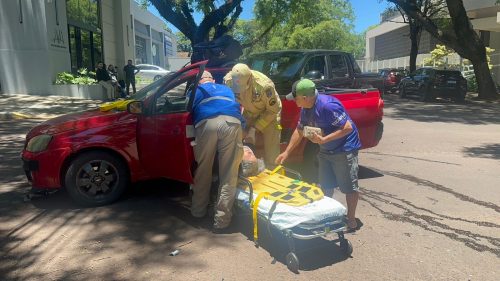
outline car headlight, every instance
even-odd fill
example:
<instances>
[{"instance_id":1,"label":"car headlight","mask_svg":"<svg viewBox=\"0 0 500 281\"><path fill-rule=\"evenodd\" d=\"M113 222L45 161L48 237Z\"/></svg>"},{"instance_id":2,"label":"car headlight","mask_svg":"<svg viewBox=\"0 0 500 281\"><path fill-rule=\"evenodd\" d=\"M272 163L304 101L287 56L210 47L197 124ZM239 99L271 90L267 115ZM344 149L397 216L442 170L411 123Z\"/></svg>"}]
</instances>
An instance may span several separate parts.
<instances>
[{"instance_id":1,"label":"car headlight","mask_svg":"<svg viewBox=\"0 0 500 281\"><path fill-rule=\"evenodd\" d=\"M39 152L45 150L47 147L53 136L49 135L40 135L35 137L34 137L29 140L27 146L26 145L26 150L30 152Z\"/></svg>"}]
</instances>

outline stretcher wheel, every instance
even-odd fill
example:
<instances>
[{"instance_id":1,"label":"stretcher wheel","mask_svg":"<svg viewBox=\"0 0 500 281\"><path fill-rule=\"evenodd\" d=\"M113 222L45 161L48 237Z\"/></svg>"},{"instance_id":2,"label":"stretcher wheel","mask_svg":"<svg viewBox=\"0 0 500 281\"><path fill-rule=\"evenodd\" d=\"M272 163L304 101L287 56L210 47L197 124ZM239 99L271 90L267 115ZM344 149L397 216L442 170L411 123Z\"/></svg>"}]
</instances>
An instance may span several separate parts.
<instances>
[{"instance_id":1,"label":"stretcher wheel","mask_svg":"<svg viewBox=\"0 0 500 281\"><path fill-rule=\"evenodd\" d=\"M296 254L292 252L291 252L287 254L286 259L287 266L289 270L295 273L299 273L299 260Z\"/></svg>"},{"instance_id":2,"label":"stretcher wheel","mask_svg":"<svg viewBox=\"0 0 500 281\"><path fill-rule=\"evenodd\" d=\"M345 255L349 257L352 253L353 251L353 247L350 241L346 239L345 239L340 242L340 246L341 250L345 253Z\"/></svg>"}]
</instances>

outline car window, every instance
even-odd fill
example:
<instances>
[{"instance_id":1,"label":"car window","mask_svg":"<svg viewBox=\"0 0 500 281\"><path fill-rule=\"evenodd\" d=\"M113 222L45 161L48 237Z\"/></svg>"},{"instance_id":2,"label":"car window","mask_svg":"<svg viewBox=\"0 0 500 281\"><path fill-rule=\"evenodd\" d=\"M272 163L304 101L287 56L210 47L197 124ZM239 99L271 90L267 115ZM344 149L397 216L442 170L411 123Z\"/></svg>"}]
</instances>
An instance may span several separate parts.
<instances>
[{"instance_id":1,"label":"car window","mask_svg":"<svg viewBox=\"0 0 500 281\"><path fill-rule=\"evenodd\" d=\"M303 75L305 78L314 79L325 79L325 68L326 70L325 57L323 56L317 56L310 58L306 64L303 71Z\"/></svg>"},{"instance_id":2,"label":"car window","mask_svg":"<svg viewBox=\"0 0 500 281\"><path fill-rule=\"evenodd\" d=\"M156 99L155 108L155 114L165 114L170 113L181 112L186 111L187 103L186 93L189 87L188 85L192 85L196 76L191 76L187 77L182 75L173 82L174 87L167 91L158 95Z\"/></svg>"},{"instance_id":3,"label":"car window","mask_svg":"<svg viewBox=\"0 0 500 281\"><path fill-rule=\"evenodd\" d=\"M414 75L421 75L423 70L424 69L417 69L414 73Z\"/></svg>"},{"instance_id":4,"label":"car window","mask_svg":"<svg viewBox=\"0 0 500 281\"><path fill-rule=\"evenodd\" d=\"M343 55L330 55L331 71L333 78L343 78L348 77L348 68L347 64Z\"/></svg>"},{"instance_id":5,"label":"car window","mask_svg":"<svg viewBox=\"0 0 500 281\"><path fill-rule=\"evenodd\" d=\"M250 68L258 71L263 73L272 78L277 77L290 78L297 74L301 66L303 55L299 54L290 53L288 54L272 55L258 56L252 57L248 60L248 64Z\"/></svg>"}]
</instances>

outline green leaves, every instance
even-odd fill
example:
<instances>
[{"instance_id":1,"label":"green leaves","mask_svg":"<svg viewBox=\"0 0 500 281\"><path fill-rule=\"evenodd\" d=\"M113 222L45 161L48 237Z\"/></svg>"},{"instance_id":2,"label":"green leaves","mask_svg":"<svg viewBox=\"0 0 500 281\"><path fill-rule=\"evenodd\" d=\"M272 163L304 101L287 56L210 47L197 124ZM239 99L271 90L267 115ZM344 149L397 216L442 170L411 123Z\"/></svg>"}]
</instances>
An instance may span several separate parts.
<instances>
[{"instance_id":1,"label":"green leaves","mask_svg":"<svg viewBox=\"0 0 500 281\"><path fill-rule=\"evenodd\" d=\"M72 73L64 72L58 73L55 82L56 85L64 85L69 84L84 85L88 85L95 84L98 82L92 77L95 77L95 73L89 71L85 68L82 68L78 70L77 75L73 75Z\"/></svg>"},{"instance_id":2,"label":"green leaves","mask_svg":"<svg viewBox=\"0 0 500 281\"><path fill-rule=\"evenodd\" d=\"M346 0L297 0L293 1L281 0L276 1L266 0L257 0L255 6L254 10L259 28L262 29L276 21L279 23L269 34L258 49L276 50L291 49L334 49L352 52L358 55L364 54L364 38L354 33L354 13L350 2Z\"/></svg>"}]
</instances>

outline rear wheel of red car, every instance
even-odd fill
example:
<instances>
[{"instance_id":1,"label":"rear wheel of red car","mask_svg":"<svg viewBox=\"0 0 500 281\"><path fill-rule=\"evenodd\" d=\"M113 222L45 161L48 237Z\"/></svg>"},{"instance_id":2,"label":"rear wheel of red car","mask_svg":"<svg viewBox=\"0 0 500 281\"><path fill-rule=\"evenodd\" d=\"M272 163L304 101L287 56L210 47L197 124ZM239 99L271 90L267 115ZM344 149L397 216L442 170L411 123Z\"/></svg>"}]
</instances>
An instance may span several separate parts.
<instances>
[{"instance_id":1,"label":"rear wheel of red car","mask_svg":"<svg viewBox=\"0 0 500 281\"><path fill-rule=\"evenodd\" d=\"M127 169L124 163L116 157L106 152L94 151L82 154L76 157L70 164L65 176L65 185L68 192L72 199L81 205L88 206L99 206L109 204L117 200L122 194L128 185L129 179Z\"/></svg>"}]
</instances>

